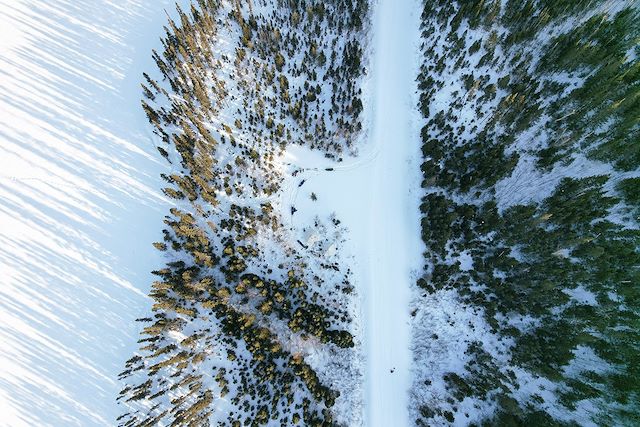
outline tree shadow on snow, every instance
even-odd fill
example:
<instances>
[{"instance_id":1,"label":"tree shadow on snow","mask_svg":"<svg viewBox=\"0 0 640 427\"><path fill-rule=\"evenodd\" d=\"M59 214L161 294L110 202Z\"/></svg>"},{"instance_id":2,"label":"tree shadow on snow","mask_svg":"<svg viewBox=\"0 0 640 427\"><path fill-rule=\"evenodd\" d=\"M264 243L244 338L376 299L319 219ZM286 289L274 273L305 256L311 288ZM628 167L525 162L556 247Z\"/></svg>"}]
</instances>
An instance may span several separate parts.
<instances>
[{"instance_id":1,"label":"tree shadow on snow","mask_svg":"<svg viewBox=\"0 0 640 427\"><path fill-rule=\"evenodd\" d=\"M159 174L165 170L139 104L141 72L152 70L151 49L159 47L159 37L166 22L165 10L175 9L169 0L55 0L48 2L32 0L0 0L0 23L11 29L12 37L0 50L0 340L0 399L3 403L3 421L10 425L65 426L113 425L119 412L114 402L121 387L116 377L136 348L139 329L132 319L148 315L149 305L145 296L152 278L149 272L162 262L149 243L161 238L162 218L168 206L161 193Z\"/></svg>"}]
</instances>

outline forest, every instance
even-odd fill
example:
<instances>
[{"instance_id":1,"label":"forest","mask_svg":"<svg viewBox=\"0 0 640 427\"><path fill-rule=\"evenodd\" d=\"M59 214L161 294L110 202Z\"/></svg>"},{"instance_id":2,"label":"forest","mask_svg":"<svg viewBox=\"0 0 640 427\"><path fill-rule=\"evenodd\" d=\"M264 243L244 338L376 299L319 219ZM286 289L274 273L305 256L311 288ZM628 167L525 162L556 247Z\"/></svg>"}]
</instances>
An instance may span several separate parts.
<instances>
[{"instance_id":1,"label":"forest","mask_svg":"<svg viewBox=\"0 0 640 427\"><path fill-rule=\"evenodd\" d=\"M640 424L640 290L640 25L640 13L634 1L548 0L426 1L422 1L420 72L416 79L420 130L421 164L420 225L425 257L412 289L411 315L413 367L409 409L414 425L559 426ZM327 250L340 246L345 230L338 219L318 220L312 226L323 238L306 243L292 238L282 218L297 211L280 200L289 173L281 158L292 143L315 150L338 163L358 152L356 141L366 130L363 82L367 74L367 47L371 13L368 0L215 1L198 0L167 24L161 50L151 52L158 69L144 73L142 106L155 133L158 153L168 165L163 192L172 205L164 220L163 239L153 244L167 263L154 271L150 311L140 317L140 350L124 364L119 426L227 426L292 425L321 426L360 425L365 378L360 364L365 352L354 317L360 302L350 264Z\"/></svg>"},{"instance_id":2,"label":"forest","mask_svg":"<svg viewBox=\"0 0 640 427\"><path fill-rule=\"evenodd\" d=\"M413 330L414 376L411 407L416 425L530 425L559 426L582 425L638 425L640 421L640 337L637 325L640 320L639 265L640 222L638 199L640 165L640 14L636 3L627 1L605 2L586 0L500 0L492 1L423 1L422 22L423 59L418 85L423 126L421 132L423 161L422 238L427 248L423 275L417 280ZM450 297L464 316L465 335L433 333L433 315L424 312L435 304ZM431 360L435 351L450 351L453 347L464 350L456 365Z\"/></svg>"},{"instance_id":3,"label":"forest","mask_svg":"<svg viewBox=\"0 0 640 427\"><path fill-rule=\"evenodd\" d=\"M339 244L339 222L315 223L326 240L302 249L292 243L283 226L278 197L284 172L280 159L286 144L297 143L319 150L335 160L352 151L354 136L360 131L362 48L369 10L366 1L231 1L197 0L188 11L178 10L179 20L167 23L162 51L152 53L158 69L144 74L142 106L157 137L159 154L166 159L172 172L162 176L167 186L162 190L173 205L164 220L163 239L153 245L164 254L167 264L153 272L157 279L150 290L153 303L149 315L138 319L142 326L139 351L127 361L120 378L125 385L119 396L124 411L117 422L123 426L182 425L256 426L265 424L322 426L348 423L359 413L351 407L360 378L355 364L361 351L354 339L350 309L354 303L349 267L327 258L322 245ZM331 362L329 366L309 359L318 353Z\"/></svg>"}]
</instances>

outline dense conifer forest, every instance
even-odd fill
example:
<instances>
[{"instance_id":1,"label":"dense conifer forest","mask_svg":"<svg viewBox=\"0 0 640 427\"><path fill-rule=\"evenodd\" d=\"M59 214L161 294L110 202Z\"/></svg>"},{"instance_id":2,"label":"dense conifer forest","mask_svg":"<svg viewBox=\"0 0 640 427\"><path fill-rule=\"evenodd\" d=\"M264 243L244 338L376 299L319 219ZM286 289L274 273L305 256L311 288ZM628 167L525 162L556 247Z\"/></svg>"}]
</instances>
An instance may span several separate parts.
<instances>
[{"instance_id":1,"label":"dense conifer forest","mask_svg":"<svg viewBox=\"0 0 640 427\"><path fill-rule=\"evenodd\" d=\"M640 415L640 0L0 0L0 273L0 425L15 427L119 426L124 427L443 427L639 427Z\"/></svg>"},{"instance_id":2,"label":"dense conifer forest","mask_svg":"<svg viewBox=\"0 0 640 427\"><path fill-rule=\"evenodd\" d=\"M425 249L410 308L413 362L409 412L414 425L556 426L640 424L640 291L640 24L639 5L633 1L559 0L422 1L420 73L416 80L422 153L421 234ZM358 324L359 298L352 266L339 255L347 231L336 216L315 219L313 239L295 240L282 219L297 212L280 198L295 172L282 160L288 145L308 147L339 163L358 152L356 141L365 130L363 82L367 74L370 7L368 0L198 0L166 25L162 51L152 51L158 69L144 74L142 106L157 138L159 154L169 166L163 191L172 205L164 220L163 239L153 244L167 262L154 272L150 311L141 316L140 350L127 361L122 375L120 426L361 425L365 384L363 334Z\"/></svg>"},{"instance_id":3,"label":"dense conifer forest","mask_svg":"<svg viewBox=\"0 0 640 427\"><path fill-rule=\"evenodd\" d=\"M424 275L417 280L417 296L413 309L414 383L412 393L414 423L425 426L450 424L558 426L571 425L640 425L640 295L638 286L640 274L638 190L640 169L640 19L637 3L630 1L498 0L494 1L424 1L422 15L423 64L418 80L423 127L421 132L423 160L422 236L426 246ZM444 302L454 308L439 316L434 313ZM453 363L451 354L461 354Z\"/></svg>"},{"instance_id":4,"label":"dense conifer forest","mask_svg":"<svg viewBox=\"0 0 640 427\"><path fill-rule=\"evenodd\" d=\"M303 247L292 245L282 224L278 195L285 175L279 158L287 144L298 143L320 150L328 157L338 159L354 150L354 136L360 131L361 93L359 82L364 70L363 51L368 14L367 1L231 1L197 0L188 11L179 10L179 22L169 21L161 52L152 52L159 72L144 75L142 105L159 139L158 151L170 165L173 173L162 175L167 184L164 193L174 204L165 220L164 239L153 246L165 253L166 265L154 272L158 279L152 286L153 311L139 320L143 325L140 351L128 361L120 377L126 385L119 398L126 412L118 419L122 426L189 425L252 426L269 424L315 426L352 423L358 416L360 377L358 362L360 355L352 324L353 294L350 269L326 252L330 245L340 245L340 221L317 221L315 227L325 240Z\"/></svg>"}]
</instances>

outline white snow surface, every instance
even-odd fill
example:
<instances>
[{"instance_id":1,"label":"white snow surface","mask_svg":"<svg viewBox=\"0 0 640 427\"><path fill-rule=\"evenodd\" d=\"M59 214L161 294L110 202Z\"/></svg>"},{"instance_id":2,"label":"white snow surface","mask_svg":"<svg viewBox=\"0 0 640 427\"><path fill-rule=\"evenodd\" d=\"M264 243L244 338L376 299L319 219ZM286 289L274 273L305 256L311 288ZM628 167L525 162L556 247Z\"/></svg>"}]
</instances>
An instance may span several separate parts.
<instances>
[{"instance_id":1,"label":"white snow surface","mask_svg":"<svg viewBox=\"0 0 640 427\"><path fill-rule=\"evenodd\" d=\"M151 271L163 262L150 243L161 239L162 217L170 205L160 194L160 173L168 170L156 152L153 137L139 103L141 72L155 69L149 52L158 47L166 12L176 10L170 0L102 0L70 1L0 0L0 235L0 426L112 426L120 412L115 401L121 386L116 376L136 349L139 327L133 320L148 312ZM414 77L418 74L419 1L378 0L373 17L373 34L365 93L365 127L359 156L337 163L303 147L290 146L285 156L291 170L303 170L286 181L281 206L295 205L299 212L288 216L288 225L306 242L314 217L333 213L349 230L344 250L353 261L354 280L362 300L363 345L366 353L364 422L368 426L407 426L411 363L409 313L410 290L421 265L420 216L420 158ZM177 1L186 10L187 0Z\"/></svg>"},{"instance_id":2,"label":"white snow surface","mask_svg":"<svg viewBox=\"0 0 640 427\"><path fill-rule=\"evenodd\" d=\"M282 207L295 206L298 212L288 217L288 226L297 229L302 242L308 238L302 230L317 216L333 212L349 231L344 249L353 260L354 280L362 299L365 359L365 425L386 427L410 425L408 413L408 392L411 384L410 323L409 307L414 273L421 269L423 246L420 237L419 203L420 199L420 150L417 124L421 121L417 111L414 79L418 72L418 51L420 6L417 0L404 1L380 0L374 7L372 44L369 49L368 79L365 83L365 132L359 145L359 156L340 162L335 162L301 146L289 146L284 159L296 173L286 185ZM318 201L310 200L313 192Z\"/></svg>"},{"instance_id":3,"label":"white snow surface","mask_svg":"<svg viewBox=\"0 0 640 427\"><path fill-rule=\"evenodd\" d=\"M174 0L0 0L0 343L0 426L112 426L120 412L115 400L122 386L116 377L136 349L140 326L133 320L148 312L150 301L146 298L152 279L150 271L162 264L160 256L149 244L161 239L162 217L170 206L161 196L160 173L167 171L155 149L149 126L140 106L142 71L154 70L150 49L157 48L167 19L164 9L174 12Z\"/></svg>"}]
</instances>

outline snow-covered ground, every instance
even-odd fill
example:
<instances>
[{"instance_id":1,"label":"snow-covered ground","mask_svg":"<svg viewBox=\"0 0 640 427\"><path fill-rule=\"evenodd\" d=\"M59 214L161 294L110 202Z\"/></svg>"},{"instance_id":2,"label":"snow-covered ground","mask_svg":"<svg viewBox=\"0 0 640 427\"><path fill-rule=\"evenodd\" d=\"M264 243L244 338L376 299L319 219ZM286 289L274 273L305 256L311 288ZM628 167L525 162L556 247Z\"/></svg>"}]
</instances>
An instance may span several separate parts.
<instances>
[{"instance_id":1,"label":"snow-covered ground","mask_svg":"<svg viewBox=\"0 0 640 427\"><path fill-rule=\"evenodd\" d=\"M369 96L365 109L367 133L363 139L359 157L335 163L297 145L288 149L286 161L303 170L291 179L284 201L299 210L290 217L291 225L300 230L311 223L314 216L335 212L337 218L349 229L346 250L352 256L356 286L363 299L362 304L366 356L365 379L365 425L370 426L401 426L410 424L407 410L411 363L409 317L410 290L414 281L412 272L420 269L423 248L420 238L419 200L420 178L419 161L420 157L414 79L417 74L417 43L419 35L419 1L380 0L375 9L373 20L373 40L370 49L369 79L366 84L365 97ZM310 200L312 192L318 197L316 201Z\"/></svg>"},{"instance_id":2,"label":"snow-covered ground","mask_svg":"<svg viewBox=\"0 0 640 427\"><path fill-rule=\"evenodd\" d=\"M174 11L173 0L0 0L0 343L0 426L112 426L119 412L114 401L121 387L116 377L137 346L138 326L133 320L148 311L149 303L146 296L152 278L150 271L162 262L149 243L160 239L161 220L169 205L161 198L159 173L165 170L154 148L146 119L140 107L142 71L152 70L151 49L158 46L167 11Z\"/></svg>"},{"instance_id":3,"label":"snow-covered ground","mask_svg":"<svg viewBox=\"0 0 640 427\"><path fill-rule=\"evenodd\" d=\"M404 1L382 0L379 7L375 32L375 100L373 130L373 141L380 147L369 189L372 198L369 229L370 273L367 282L367 328L369 344L369 397L368 402L369 426L409 425L407 414L407 394L410 382L409 319L408 309L413 269L418 269L421 262L421 247L418 204L419 172L419 141L415 128L414 78L417 74L416 66L419 5L417 1Z\"/></svg>"},{"instance_id":4,"label":"snow-covered ground","mask_svg":"<svg viewBox=\"0 0 640 427\"><path fill-rule=\"evenodd\" d=\"M161 219L169 204L161 197L159 174L166 169L155 151L150 130L139 104L141 72L153 69L150 52L157 44L168 12L174 9L170 0L103 0L71 1L0 0L0 343L0 426L79 426L112 425L119 412L114 400L121 387L116 376L136 347L139 326L132 321L149 310L146 295L152 277L149 272L162 262L149 243L160 239ZM421 247L418 210L419 196L419 144L416 129L414 78L417 74L419 1L380 0L375 10L366 108L368 131L359 157L337 164L301 148L292 147L287 153L290 163L307 169L291 179L285 201L300 210L289 221L300 231L314 216L334 212L349 229L347 251L353 259L354 276L362 302L366 364L365 424L372 426L408 425L407 413L410 364L408 310L413 271L420 268Z\"/></svg>"}]
</instances>

